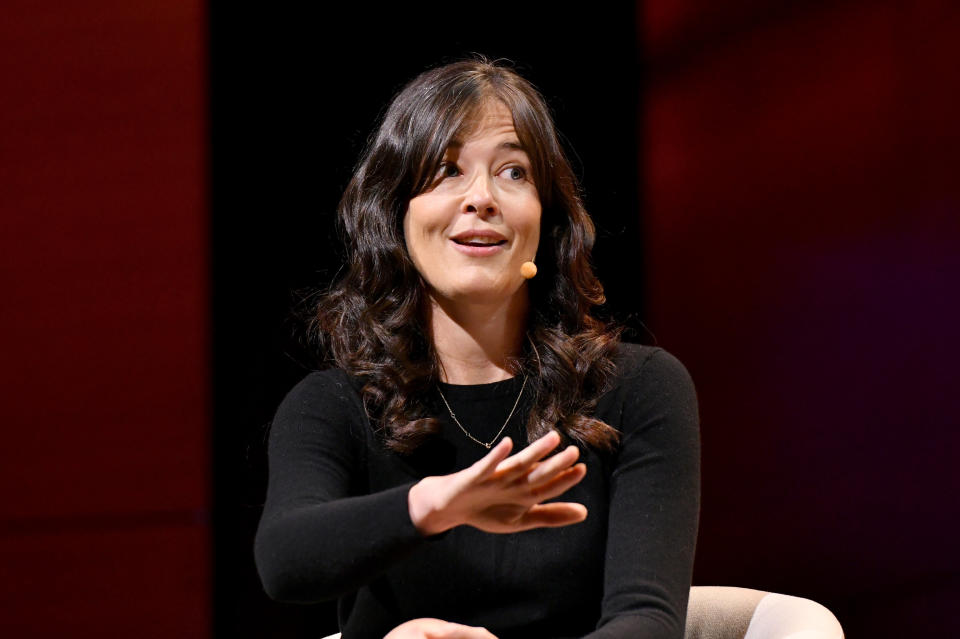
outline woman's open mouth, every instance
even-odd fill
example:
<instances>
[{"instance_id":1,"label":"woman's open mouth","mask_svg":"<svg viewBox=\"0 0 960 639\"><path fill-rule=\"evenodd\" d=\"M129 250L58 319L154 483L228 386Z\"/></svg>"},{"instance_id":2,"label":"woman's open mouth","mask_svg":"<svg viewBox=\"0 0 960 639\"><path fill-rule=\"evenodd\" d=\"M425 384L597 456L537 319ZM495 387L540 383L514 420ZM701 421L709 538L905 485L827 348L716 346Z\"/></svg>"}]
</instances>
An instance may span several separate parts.
<instances>
[{"instance_id":1,"label":"woman's open mouth","mask_svg":"<svg viewBox=\"0 0 960 639\"><path fill-rule=\"evenodd\" d=\"M507 244L507 240L500 234L486 229L480 230L473 230L462 232L455 236L450 238L458 251L470 256L479 257L493 255L501 251L503 247Z\"/></svg>"},{"instance_id":2,"label":"woman's open mouth","mask_svg":"<svg viewBox=\"0 0 960 639\"><path fill-rule=\"evenodd\" d=\"M458 244L464 246L485 247L494 246L498 246L506 243L506 240L494 240L493 238L485 237L475 237L473 238L453 238L453 241Z\"/></svg>"},{"instance_id":3,"label":"woman's open mouth","mask_svg":"<svg viewBox=\"0 0 960 639\"><path fill-rule=\"evenodd\" d=\"M474 257L482 257L495 255L503 250L507 240L501 240L495 243L483 242L466 242L458 240L452 240L455 249L466 255Z\"/></svg>"}]
</instances>

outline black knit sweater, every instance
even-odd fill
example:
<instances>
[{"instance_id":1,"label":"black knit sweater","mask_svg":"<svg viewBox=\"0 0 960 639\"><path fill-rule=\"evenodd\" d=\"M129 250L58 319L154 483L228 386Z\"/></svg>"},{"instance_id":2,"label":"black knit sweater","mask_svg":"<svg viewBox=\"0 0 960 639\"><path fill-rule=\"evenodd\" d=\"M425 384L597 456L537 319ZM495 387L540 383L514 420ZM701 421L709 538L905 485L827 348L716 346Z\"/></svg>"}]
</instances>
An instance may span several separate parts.
<instances>
[{"instance_id":1,"label":"black knit sweater","mask_svg":"<svg viewBox=\"0 0 960 639\"><path fill-rule=\"evenodd\" d=\"M557 500L582 502L590 512L585 522L571 526L497 535L462 526L432 538L424 538L411 523L407 502L408 489L423 476L450 473L468 466L489 451L465 436L438 398L434 398L443 434L405 458L385 450L370 427L355 387L343 371L335 369L309 374L289 394L278 409L269 438L269 491L255 546L257 566L268 595L281 601L312 602L339 597L339 616L344 639L381 638L395 626L412 618L427 616L486 628L502 639L514 637L682 638L696 538L699 498L699 441L696 397L690 377L680 362L661 349L624 344L620 347L616 385L600 399L595 416L621 431L621 443L614 454L580 451L588 470L584 480ZM460 421L476 438L489 442L502 427L523 381L517 378L474 386L442 385L443 392ZM503 434L513 437L516 451L527 443L523 427L530 406L527 392Z\"/></svg>"}]
</instances>

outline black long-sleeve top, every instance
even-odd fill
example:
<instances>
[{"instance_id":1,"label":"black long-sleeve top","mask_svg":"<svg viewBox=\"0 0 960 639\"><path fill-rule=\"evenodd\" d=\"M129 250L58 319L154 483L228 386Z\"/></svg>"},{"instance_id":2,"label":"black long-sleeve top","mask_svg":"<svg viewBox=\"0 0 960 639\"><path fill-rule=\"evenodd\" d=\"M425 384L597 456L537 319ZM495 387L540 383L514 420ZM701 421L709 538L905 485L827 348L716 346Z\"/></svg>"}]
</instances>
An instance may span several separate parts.
<instances>
[{"instance_id":1,"label":"black long-sleeve top","mask_svg":"<svg viewBox=\"0 0 960 639\"><path fill-rule=\"evenodd\" d=\"M289 393L277 411L269 438L269 489L255 544L256 563L266 592L276 600L310 603L337 597L343 639L380 638L405 620L426 616L487 628L501 639L570 637L650 639L682 637L692 570L699 506L699 439L696 397L691 379L681 363L662 349L624 344L619 349L617 383L600 400L594 416L621 431L621 442L613 454L580 449L588 470L585 479L557 500L583 503L589 511L586 521L575 525L496 535L462 525L434 538L422 536L411 523L406 496L411 486L425 476L456 472L478 460L489 451L465 436L436 396L435 401L443 432L410 456L401 456L385 449L369 423L353 380L338 368L309 374ZM467 386L441 384L442 391L465 428L482 441L492 440L503 424L521 388L522 377L488 384ZM516 450L528 443L524 429L531 398L526 392L503 434L513 438Z\"/></svg>"}]
</instances>

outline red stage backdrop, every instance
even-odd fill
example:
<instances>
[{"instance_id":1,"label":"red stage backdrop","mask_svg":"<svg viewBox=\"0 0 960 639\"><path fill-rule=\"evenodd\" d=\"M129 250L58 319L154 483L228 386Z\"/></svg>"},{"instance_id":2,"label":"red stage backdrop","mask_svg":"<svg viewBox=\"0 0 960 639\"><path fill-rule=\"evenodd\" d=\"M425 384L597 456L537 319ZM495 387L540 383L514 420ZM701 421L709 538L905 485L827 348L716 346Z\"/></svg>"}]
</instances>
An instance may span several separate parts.
<instances>
[{"instance_id":1,"label":"red stage backdrop","mask_svg":"<svg viewBox=\"0 0 960 639\"><path fill-rule=\"evenodd\" d=\"M0 336L3 445L0 449L0 561L4 576L0 590L0 635L11 637L206 637L210 626L209 522L208 210L206 199L206 32L204 3L142 0L43 3L8 0L0 24L0 213L0 288L3 292Z\"/></svg>"},{"instance_id":2,"label":"red stage backdrop","mask_svg":"<svg viewBox=\"0 0 960 639\"><path fill-rule=\"evenodd\" d=\"M955 603L960 593L960 553L956 552L960 395L958 327L960 323L960 194L957 159L960 142L958 74L960 10L953 2L710 2L651 0L644 4L641 29L647 46L644 182L648 306L652 332L689 366L700 392L704 448L703 505L695 581L770 589L819 599L835 611L851 637L941 636L955 626Z\"/></svg>"}]
</instances>

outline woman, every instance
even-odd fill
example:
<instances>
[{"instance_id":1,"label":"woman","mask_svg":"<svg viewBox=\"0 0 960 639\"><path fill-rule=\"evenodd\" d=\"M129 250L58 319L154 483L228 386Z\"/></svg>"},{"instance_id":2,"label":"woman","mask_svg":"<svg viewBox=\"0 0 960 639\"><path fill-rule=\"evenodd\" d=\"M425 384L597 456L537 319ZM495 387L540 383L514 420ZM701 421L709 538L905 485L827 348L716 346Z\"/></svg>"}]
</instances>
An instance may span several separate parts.
<instances>
[{"instance_id":1,"label":"woman","mask_svg":"<svg viewBox=\"0 0 960 639\"><path fill-rule=\"evenodd\" d=\"M271 427L269 492L256 541L257 566L268 594L278 600L308 602L338 597L343 637L511 637L682 637L698 517L699 453L696 398L683 365L662 350L619 343L616 332L590 314L604 296L588 262L594 231L542 97L515 72L482 59L451 64L420 75L395 97L340 203L349 257L347 273L320 302L314 329L335 367L308 375L284 400Z\"/></svg>"}]
</instances>

